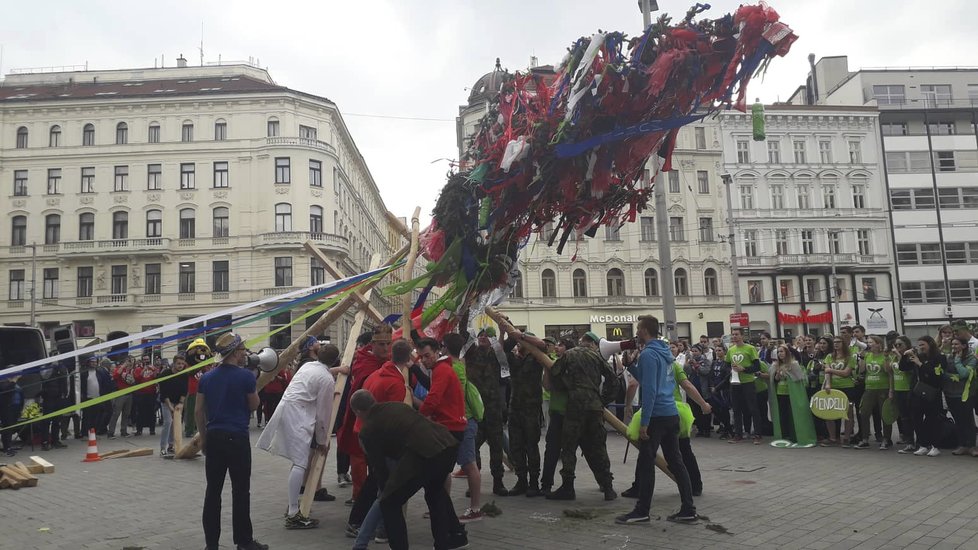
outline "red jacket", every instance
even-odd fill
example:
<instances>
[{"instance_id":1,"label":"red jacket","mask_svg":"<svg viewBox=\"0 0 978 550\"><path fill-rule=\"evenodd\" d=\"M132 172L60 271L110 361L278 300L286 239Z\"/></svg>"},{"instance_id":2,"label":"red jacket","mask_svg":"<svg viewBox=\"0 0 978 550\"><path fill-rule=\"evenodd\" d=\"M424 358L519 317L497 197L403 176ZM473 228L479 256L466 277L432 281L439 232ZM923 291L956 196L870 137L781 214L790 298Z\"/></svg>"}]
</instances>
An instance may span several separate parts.
<instances>
[{"instance_id":1,"label":"red jacket","mask_svg":"<svg viewBox=\"0 0 978 550\"><path fill-rule=\"evenodd\" d=\"M136 384L135 374L134 369L127 369L121 363L112 369L112 377L116 384L118 389L122 390Z\"/></svg>"},{"instance_id":2,"label":"red jacket","mask_svg":"<svg viewBox=\"0 0 978 550\"><path fill-rule=\"evenodd\" d=\"M457 432L465 430L467 423L465 411L465 399L459 378L452 367L451 358L441 357L432 369L431 378L431 387L421 407L419 412L433 421L444 426L450 431Z\"/></svg>"},{"instance_id":3,"label":"red jacket","mask_svg":"<svg viewBox=\"0 0 978 550\"><path fill-rule=\"evenodd\" d=\"M387 361L374 355L372 351L372 346L367 345L356 351L351 369L351 376L347 382L350 386L349 394L361 389L367 378ZM337 434L338 449L350 455L362 456L363 452L360 446L357 435L354 429L356 417L351 408L347 407L342 425Z\"/></svg>"},{"instance_id":4,"label":"red jacket","mask_svg":"<svg viewBox=\"0 0 978 550\"><path fill-rule=\"evenodd\" d=\"M404 402L406 394L405 381L401 372L397 366L392 362L388 361L381 368L370 375L365 381L363 385L363 389L368 389L378 403L387 402Z\"/></svg>"},{"instance_id":5,"label":"red jacket","mask_svg":"<svg viewBox=\"0 0 978 550\"><path fill-rule=\"evenodd\" d=\"M136 383L150 382L156 379L158 372L152 365L146 365L136 369L135 370ZM137 390L135 393L155 395L158 387L154 384Z\"/></svg>"}]
</instances>

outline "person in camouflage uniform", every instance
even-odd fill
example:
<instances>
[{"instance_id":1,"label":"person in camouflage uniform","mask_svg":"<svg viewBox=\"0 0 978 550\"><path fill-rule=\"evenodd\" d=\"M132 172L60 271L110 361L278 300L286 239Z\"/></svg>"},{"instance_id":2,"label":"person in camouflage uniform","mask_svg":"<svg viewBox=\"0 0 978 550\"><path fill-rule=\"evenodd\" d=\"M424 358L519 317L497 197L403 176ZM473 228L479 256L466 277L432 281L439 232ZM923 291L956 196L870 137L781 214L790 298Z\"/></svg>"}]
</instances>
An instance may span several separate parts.
<instances>
[{"instance_id":1,"label":"person in camouflage uniform","mask_svg":"<svg viewBox=\"0 0 978 550\"><path fill-rule=\"evenodd\" d=\"M569 393L561 440L562 486L546 497L555 500L572 500L576 498L574 487L576 460L576 450L579 445L607 501L618 497L612 486L613 476L610 470L610 460L607 453L606 440L607 435L603 423L604 406L601 400L602 373L606 362L597 351L586 346L579 346L565 352L550 368L554 386Z\"/></svg>"},{"instance_id":2,"label":"person in camouflage uniform","mask_svg":"<svg viewBox=\"0 0 978 550\"><path fill-rule=\"evenodd\" d=\"M492 349L487 332L484 330L479 333L477 344L470 347L465 354L466 376L478 389L484 403L484 419L479 424L476 440L477 455L483 443L488 442L490 455L490 469L493 480L493 493L500 496L508 496L509 492L503 484L503 410L500 382L500 366L494 350Z\"/></svg>"},{"instance_id":3,"label":"person in camouflage uniform","mask_svg":"<svg viewBox=\"0 0 978 550\"><path fill-rule=\"evenodd\" d=\"M541 464L539 446L542 428L542 365L533 357L525 346L537 345L543 351L546 345L529 332L523 333L515 329L504 342L509 365L512 384L508 430L510 442L510 455L517 477L517 483L507 495L515 496L524 494L528 497L540 496L539 479Z\"/></svg>"}]
</instances>

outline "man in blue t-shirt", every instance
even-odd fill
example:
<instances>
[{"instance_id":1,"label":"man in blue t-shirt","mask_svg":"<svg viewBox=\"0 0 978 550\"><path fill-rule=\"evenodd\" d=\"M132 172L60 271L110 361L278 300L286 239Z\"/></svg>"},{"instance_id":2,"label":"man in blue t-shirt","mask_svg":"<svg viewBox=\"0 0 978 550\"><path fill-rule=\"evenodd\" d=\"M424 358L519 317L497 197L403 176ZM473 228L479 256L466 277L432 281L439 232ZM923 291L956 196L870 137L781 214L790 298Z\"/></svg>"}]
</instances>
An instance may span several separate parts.
<instances>
[{"instance_id":1,"label":"man in blue t-shirt","mask_svg":"<svg viewBox=\"0 0 978 550\"><path fill-rule=\"evenodd\" d=\"M642 401L638 464L636 468L639 495L634 510L615 519L618 524L648 523L655 478L654 459L661 444L664 458L678 485L682 504L679 512L668 517L670 521L693 522L698 519L693 501L691 482L680 452L679 443L680 419L674 395L676 382L672 365L675 360L666 342L659 339L659 322L654 316L642 316L637 325L637 337L644 347L632 372L633 376L640 382Z\"/></svg>"},{"instance_id":2,"label":"man in blue t-shirt","mask_svg":"<svg viewBox=\"0 0 978 550\"><path fill-rule=\"evenodd\" d=\"M250 515L251 446L249 436L249 422L251 414L259 405L255 375L241 367L245 364L247 352L241 337L229 332L218 338L217 349L221 358L219 366L201 377L195 407L195 416L201 440L201 449L205 454L206 487L202 518L207 550L218 550L221 531L221 496L226 474L230 476L232 487L232 512L233 540L238 550L267 550L268 546L254 540Z\"/></svg>"}]
</instances>

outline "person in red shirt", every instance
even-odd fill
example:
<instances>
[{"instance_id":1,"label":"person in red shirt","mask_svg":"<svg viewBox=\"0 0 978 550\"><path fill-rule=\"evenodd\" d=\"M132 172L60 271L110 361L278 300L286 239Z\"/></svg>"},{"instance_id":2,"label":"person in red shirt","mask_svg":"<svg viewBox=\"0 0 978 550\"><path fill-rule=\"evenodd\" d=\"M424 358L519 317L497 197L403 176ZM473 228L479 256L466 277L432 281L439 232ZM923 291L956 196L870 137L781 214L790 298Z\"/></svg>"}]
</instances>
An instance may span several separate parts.
<instances>
[{"instance_id":1,"label":"person in red shirt","mask_svg":"<svg viewBox=\"0 0 978 550\"><path fill-rule=\"evenodd\" d=\"M112 412L108 427L108 439L115 439L116 424L120 423L119 432L122 437L129 437L128 429L133 399L131 392L113 399L112 404ZM111 374L118 390L124 390L136 383L134 371L131 358L127 358L119 363L111 370Z\"/></svg>"},{"instance_id":2,"label":"person in red shirt","mask_svg":"<svg viewBox=\"0 0 978 550\"><path fill-rule=\"evenodd\" d=\"M401 368L408 369L411 363L411 346L406 340L398 340L391 345L391 361L387 361L383 366L368 377L363 384L363 389L370 391L377 403L390 402L404 402L407 388Z\"/></svg>"},{"instance_id":3,"label":"person in red shirt","mask_svg":"<svg viewBox=\"0 0 978 550\"><path fill-rule=\"evenodd\" d=\"M451 357L440 355L441 346L434 339L424 338L419 341L417 345L421 360L425 367L431 369L431 386L419 412L433 421L444 426L461 441L467 425L464 397L460 381L453 368Z\"/></svg>"},{"instance_id":4,"label":"person in red shirt","mask_svg":"<svg viewBox=\"0 0 978 550\"><path fill-rule=\"evenodd\" d=\"M157 385L153 384L135 391L134 406L136 410L136 436L141 436L144 427L149 428L149 435L156 435L156 413L158 406L156 397L157 391ZM135 379L137 384L152 381L156 379L158 372L148 357L144 357L140 364L135 368Z\"/></svg>"},{"instance_id":5,"label":"person in red shirt","mask_svg":"<svg viewBox=\"0 0 978 550\"><path fill-rule=\"evenodd\" d=\"M194 370L188 375L188 386L185 410L188 412L183 419L184 425L184 434L186 438L192 438L197 430L194 412L199 381L204 374L215 367L215 364L211 364L205 367ZM188 368L192 368L211 357L212 353L204 338L196 338L188 347L186 354Z\"/></svg>"}]
</instances>

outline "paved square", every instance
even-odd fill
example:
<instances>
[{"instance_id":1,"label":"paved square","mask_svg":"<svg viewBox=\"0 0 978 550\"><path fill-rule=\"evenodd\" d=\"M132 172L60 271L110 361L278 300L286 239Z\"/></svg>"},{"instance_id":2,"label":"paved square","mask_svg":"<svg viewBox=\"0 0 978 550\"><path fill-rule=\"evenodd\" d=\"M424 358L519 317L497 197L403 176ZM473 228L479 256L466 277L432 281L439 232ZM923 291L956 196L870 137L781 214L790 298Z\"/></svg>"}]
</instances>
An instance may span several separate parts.
<instances>
[{"instance_id":1,"label":"paved square","mask_svg":"<svg viewBox=\"0 0 978 550\"><path fill-rule=\"evenodd\" d=\"M696 501L700 513L711 518L696 525L676 525L663 518L679 509L678 491L668 478L659 474L652 512L663 519L641 526L615 526L613 515L628 511L633 502L623 498L606 504L583 460L578 462L577 502L567 503L520 497L494 498L488 474L483 478L484 502L495 500L504 514L468 526L471 548L599 549L673 548L677 549L774 548L783 549L978 548L978 458L944 455L935 458L898 455L895 451L826 449L779 449L747 443L731 444L714 439L694 439L693 445L704 477L705 494ZM203 460L171 461L156 456L82 463L86 445L72 440L68 449L41 453L20 452L14 460L25 460L31 453L43 456L56 466L56 474L41 475L38 487L0 491L0 549L203 549L200 515L204 488ZM314 503L312 515L323 523L315 530L287 531L283 528L288 467L287 461L253 449L252 514L256 538L276 549L329 549L353 547L343 532L349 508L343 504L351 490L336 488L333 460L327 462L327 486L339 499L331 503ZM624 439L609 434L609 449L619 492L630 484L636 455L633 448L623 465ZM411 547L431 548L427 519L423 521L424 502L419 494L408 506ZM99 451L141 446L156 448L159 439L146 437L99 441ZM225 486L222 548L231 548L229 483ZM562 510L573 508L593 509L598 517L588 520L565 518ZM452 494L458 511L464 508L465 482L455 481ZM512 473L506 473L508 487L515 481ZM253 427L253 441L261 433Z\"/></svg>"}]
</instances>

